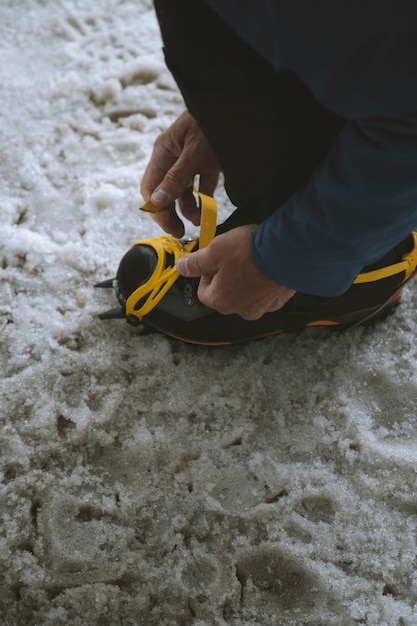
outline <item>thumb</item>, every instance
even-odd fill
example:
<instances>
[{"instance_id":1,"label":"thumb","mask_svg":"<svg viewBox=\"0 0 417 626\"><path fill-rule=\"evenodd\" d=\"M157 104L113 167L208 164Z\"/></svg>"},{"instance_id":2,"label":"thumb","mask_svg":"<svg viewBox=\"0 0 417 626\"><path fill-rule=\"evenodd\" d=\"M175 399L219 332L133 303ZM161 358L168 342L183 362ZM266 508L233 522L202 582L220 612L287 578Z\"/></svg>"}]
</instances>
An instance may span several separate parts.
<instances>
[{"instance_id":1,"label":"thumb","mask_svg":"<svg viewBox=\"0 0 417 626\"><path fill-rule=\"evenodd\" d=\"M173 202L183 194L185 190L189 185L194 176L193 168L186 161L183 155L181 155L176 163L170 168L161 182L151 195L151 202L157 206L165 206Z\"/></svg>"},{"instance_id":2,"label":"thumb","mask_svg":"<svg viewBox=\"0 0 417 626\"><path fill-rule=\"evenodd\" d=\"M184 256L179 259L175 267L181 276L188 277L213 276L215 272L214 268L211 268L207 260L204 250L200 250Z\"/></svg>"},{"instance_id":3,"label":"thumb","mask_svg":"<svg viewBox=\"0 0 417 626\"><path fill-rule=\"evenodd\" d=\"M158 186L156 190L152 194L150 198L151 203L157 207L163 207L175 201L175 197L167 191L161 186Z\"/></svg>"}]
</instances>

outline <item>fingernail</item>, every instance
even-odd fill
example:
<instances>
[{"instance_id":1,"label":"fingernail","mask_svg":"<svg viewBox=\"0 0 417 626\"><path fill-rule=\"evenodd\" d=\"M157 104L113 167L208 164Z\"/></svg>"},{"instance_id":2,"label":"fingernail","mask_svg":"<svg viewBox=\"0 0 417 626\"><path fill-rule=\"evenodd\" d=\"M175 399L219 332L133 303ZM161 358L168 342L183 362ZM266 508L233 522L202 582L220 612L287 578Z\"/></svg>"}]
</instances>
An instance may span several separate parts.
<instances>
[{"instance_id":1,"label":"fingernail","mask_svg":"<svg viewBox=\"0 0 417 626\"><path fill-rule=\"evenodd\" d=\"M166 191L159 187L153 193L151 197L151 202L156 205L159 206L164 206L170 202L171 201L171 197L170 196Z\"/></svg>"},{"instance_id":2,"label":"fingernail","mask_svg":"<svg viewBox=\"0 0 417 626\"><path fill-rule=\"evenodd\" d=\"M179 273L183 276L187 276L188 274L188 255L183 257L182 257L177 261L176 268Z\"/></svg>"}]
</instances>

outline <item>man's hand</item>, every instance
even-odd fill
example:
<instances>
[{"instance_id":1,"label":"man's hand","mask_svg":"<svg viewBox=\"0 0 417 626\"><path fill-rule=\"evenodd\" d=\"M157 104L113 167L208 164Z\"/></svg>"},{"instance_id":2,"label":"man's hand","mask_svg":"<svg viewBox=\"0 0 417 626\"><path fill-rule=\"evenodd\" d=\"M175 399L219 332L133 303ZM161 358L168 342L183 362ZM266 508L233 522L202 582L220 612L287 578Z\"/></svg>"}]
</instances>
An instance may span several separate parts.
<instances>
[{"instance_id":1,"label":"man's hand","mask_svg":"<svg viewBox=\"0 0 417 626\"><path fill-rule=\"evenodd\" d=\"M212 196L218 181L220 167L206 139L194 118L186 111L165 131L156 140L151 158L144 174L141 186L141 193L146 201L151 200L154 205L163 208L152 217L165 231L178 238L182 237L184 233L184 225L175 210L175 202L178 198L182 214L195 225L200 225L200 210L197 205L191 189L188 185L195 175L200 174L199 190L203 193Z\"/></svg>"},{"instance_id":2,"label":"man's hand","mask_svg":"<svg viewBox=\"0 0 417 626\"><path fill-rule=\"evenodd\" d=\"M257 226L252 225L238 227L218 236L205 248L181 258L177 264L177 269L181 275L191 277L201 276L198 292L198 297L203 304L223 314L237 313L245 320L254 320L260 318L263 314L278 310L295 294L294 290L287 288L276 283L258 270L251 261L250 252L252 238Z\"/></svg>"}]
</instances>

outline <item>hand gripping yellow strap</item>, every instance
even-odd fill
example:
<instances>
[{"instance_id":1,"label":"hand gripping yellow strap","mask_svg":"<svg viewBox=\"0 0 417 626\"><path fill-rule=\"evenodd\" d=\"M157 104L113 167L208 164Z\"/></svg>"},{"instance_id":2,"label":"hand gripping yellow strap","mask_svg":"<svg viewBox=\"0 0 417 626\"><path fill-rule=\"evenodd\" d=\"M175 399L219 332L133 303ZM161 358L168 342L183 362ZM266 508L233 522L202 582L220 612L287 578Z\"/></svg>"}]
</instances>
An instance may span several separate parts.
<instances>
[{"instance_id":1,"label":"hand gripping yellow strap","mask_svg":"<svg viewBox=\"0 0 417 626\"><path fill-rule=\"evenodd\" d=\"M211 242L215 235L217 219L217 205L215 199L201 192L194 188L192 182L188 186L193 188L193 192L199 197L201 205L200 234L199 239L199 248L201 249L207 246ZM140 207L140 210L152 213L158 213L161 209L161 207L157 207L150 200Z\"/></svg>"},{"instance_id":2,"label":"hand gripping yellow strap","mask_svg":"<svg viewBox=\"0 0 417 626\"><path fill-rule=\"evenodd\" d=\"M400 273L405 271L404 281L408 279L415 271L417 264L417 233L412 231L413 245L411 250L408 254L404 255L402 261L376 270L359 274L353 282L355 284L360 284L377 281Z\"/></svg>"}]
</instances>

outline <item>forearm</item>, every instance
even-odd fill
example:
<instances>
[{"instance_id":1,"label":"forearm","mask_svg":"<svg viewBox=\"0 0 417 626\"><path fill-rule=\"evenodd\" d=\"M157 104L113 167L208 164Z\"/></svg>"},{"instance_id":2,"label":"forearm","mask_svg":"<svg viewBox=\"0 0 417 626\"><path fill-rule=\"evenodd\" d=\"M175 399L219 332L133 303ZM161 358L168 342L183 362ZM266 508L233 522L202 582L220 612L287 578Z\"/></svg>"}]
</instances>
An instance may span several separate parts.
<instances>
[{"instance_id":1,"label":"forearm","mask_svg":"<svg viewBox=\"0 0 417 626\"><path fill-rule=\"evenodd\" d=\"M411 114L397 119L379 119L346 123L323 165L314 172L308 185L297 193L260 226L253 239L252 259L258 269L277 282L306 293L327 296L343 293L363 266L381 257L417 225L417 114Z\"/></svg>"}]
</instances>

